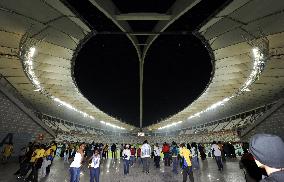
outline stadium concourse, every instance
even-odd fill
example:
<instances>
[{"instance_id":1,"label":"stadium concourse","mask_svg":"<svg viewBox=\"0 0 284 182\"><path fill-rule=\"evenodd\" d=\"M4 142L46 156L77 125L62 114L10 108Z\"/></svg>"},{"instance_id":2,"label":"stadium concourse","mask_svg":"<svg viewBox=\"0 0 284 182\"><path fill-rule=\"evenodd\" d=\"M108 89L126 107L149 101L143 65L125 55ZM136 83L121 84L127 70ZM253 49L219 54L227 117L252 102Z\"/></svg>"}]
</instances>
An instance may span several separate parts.
<instances>
[{"instance_id":1,"label":"stadium concourse","mask_svg":"<svg viewBox=\"0 0 284 182\"><path fill-rule=\"evenodd\" d=\"M205 182L256 182L270 178L282 182L284 163L283 156L284 120L284 0L248 0L150 0L0 0L0 182L43 181L68 181L72 182L85 181L122 182L126 181L149 182L159 181L172 182L186 181Z\"/></svg>"}]
</instances>

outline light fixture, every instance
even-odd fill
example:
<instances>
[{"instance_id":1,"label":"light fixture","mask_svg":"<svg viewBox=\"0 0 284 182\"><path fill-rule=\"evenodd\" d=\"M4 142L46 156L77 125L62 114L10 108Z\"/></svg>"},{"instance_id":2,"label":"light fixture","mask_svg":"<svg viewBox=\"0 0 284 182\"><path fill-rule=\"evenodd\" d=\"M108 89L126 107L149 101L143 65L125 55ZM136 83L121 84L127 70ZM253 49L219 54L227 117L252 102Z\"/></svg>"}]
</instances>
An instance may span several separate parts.
<instances>
[{"instance_id":1,"label":"light fixture","mask_svg":"<svg viewBox=\"0 0 284 182\"><path fill-rule=\"evenodd\" d=\"M165 129L163 128L168 128L173 126L177 126L176 125L181 123L184 121L177 121L179 122L174 122L169 124L162 127L159 127L158 130Z\"/></svg>"}]
</instances>

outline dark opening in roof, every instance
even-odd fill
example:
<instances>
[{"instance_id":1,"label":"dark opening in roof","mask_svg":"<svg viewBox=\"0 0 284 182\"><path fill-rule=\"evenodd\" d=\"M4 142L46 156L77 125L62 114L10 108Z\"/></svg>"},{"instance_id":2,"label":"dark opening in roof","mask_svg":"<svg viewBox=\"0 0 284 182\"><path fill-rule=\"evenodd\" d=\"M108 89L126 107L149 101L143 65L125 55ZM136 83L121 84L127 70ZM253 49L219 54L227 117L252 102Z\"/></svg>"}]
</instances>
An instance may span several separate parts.
<instances>
[{"instance_id":1,"label":"dark opening in roof","mask_svg":"<svg viewBox=\"0 0 284 182\"><path fill-rule=\"evenodd\" d=\"M136 36L138 40L139 43L142 44L146 43L146 41L148 37L149 36L142 35L138 35L140 36Z\"/></svg>"},{"instance_id":2,"label":"dark opening in roof","mask_svg":"<svg viewBox=\"0 0 284 182\"><path fill-rule=\"evenodd\" d=\"M88 41L79 53L75 63L74 72L77 85L84 96L99 109L110 115L123 120L137 126L139 124L134 122L139 122L139 63L135 48L130 41L125 35L96 35Z\"/></svg>"},{"instance_id":3,"label":"dark opening in roof","mask_svg":"<svg viewBox=\"0 0 284 182\"><path fill-rule=\"evenodd\" d=\"M144 21L138 20L140 21L136 20L138 21L128 21L128 23L129 23L131 27L134 32L151 32L156 24L157 24L158 21Z\"/></svg>"},{"instance_id":4,"label":"dark opening in roof","mask_svg":"<svg viewBox=\"0 0 284 182\"><path fill-rule=\"evenodd\" d=\"M144 98L143 127L147 126L172 115L185 108L203 92L210 79L212 68L211 60L206 49L199 39L189 33L194 30L226 2L225 0L216 1L202 1L193 9L186 13L169 27L166 31L172 31L173 35L160 35L154 42L147 53L146 59L144 65L144 88L143 92ZM104 112L136 126L139 126L139 63L136 51L130 40L124 35L102 35L98 34L87 42L78 55L74 70L77 84L82 93L96 106ZM107 18L87 0L78 1L74 0L68 0L73 9L77 11L86 22L96 31L100 31L121 32L111 20ZM166 12L170 5L174 1L159 1L160 10L151 9L151 5L146 4L148 1L136 1L141 3L145 3L144 7L138 7L132 3L136 2L129 1L127 5L120 4L123 0L113 1L118 7L124 13L145 12L144 8L149 7L149 12ZM151 31L157 22L155 21L128 21L135 32ZM147 37L143 36L138 36L139 43L145 43ZM187 31L186 36L177 32Z\"/></svg>"},{"instance_id":5,"label":"dark opening in roof","mask_svg":"<svg viewBox=\"0 0 284 182\"><path fill-rule=\"evenodd\" d=\"M211 77L212 65L209 55L206 49L200 41L200 40L193 35L160 35L151 47L147 55L144 66L144 120L148 125L154 121L159 121L175 114L182 110L198 97L206 87Z\"/></svg>"}]
</instances>

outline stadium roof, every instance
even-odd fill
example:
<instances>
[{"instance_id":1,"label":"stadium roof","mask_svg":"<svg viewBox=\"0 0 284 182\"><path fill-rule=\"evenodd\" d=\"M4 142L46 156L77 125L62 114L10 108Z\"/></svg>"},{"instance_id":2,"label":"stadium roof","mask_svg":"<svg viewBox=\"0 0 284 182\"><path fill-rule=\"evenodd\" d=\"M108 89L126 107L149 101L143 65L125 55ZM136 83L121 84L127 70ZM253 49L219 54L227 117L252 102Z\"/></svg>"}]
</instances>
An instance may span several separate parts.
<instances>
[{"instance_id":1,"label":"stadium roof","mask_svg":"<svg viewBox=\"0 0 284 182\"><path fill-rule=\"evenodd\" d=\"M26 1L2 0L0 4L0 41L0 72L24 97L26 101L39 111L74 121L79 121L86 124L90 123L95 126L103 128L101 120L120 129L124 128L130 130L135 128L134 124L128 124L107 114L98 108L82 95L74 79L73 66L78 53L84 43L97 33L107 36L108 31L123 32L128 38L135 48L139 63L144 63L147 54L163 32L177 32L186 34L188 29L186 22L190 23L190 10L205 1L195 0L174 0L161 1L163 6L153 6L146 12L144 5L137 9L121 1L101 0L89 0L93 7L100 11L112 23L107 23L104 19L101 31L94 31L91 24L76 8L73 1L67 1L47 0L43 1L33 0ZM284 46L284 1L280 0L271 1L261 0L236 0L232 1L224 1L214 13L197 29L195 33L207 48L212 60L213 69L211 80L201 95L180 111L157 123L146 127L152 131L173 124L178 128L186 127L194 123L201 123L242 112L277 100L283 96L284 76L284 64L283 60ZM149 21L152 26L150 30L138 32L141 25L135 21ZM142 45L137 37L142 34L147 37ZM105 27L111 28L104 30Z\"/></svg>"}]
</instances>

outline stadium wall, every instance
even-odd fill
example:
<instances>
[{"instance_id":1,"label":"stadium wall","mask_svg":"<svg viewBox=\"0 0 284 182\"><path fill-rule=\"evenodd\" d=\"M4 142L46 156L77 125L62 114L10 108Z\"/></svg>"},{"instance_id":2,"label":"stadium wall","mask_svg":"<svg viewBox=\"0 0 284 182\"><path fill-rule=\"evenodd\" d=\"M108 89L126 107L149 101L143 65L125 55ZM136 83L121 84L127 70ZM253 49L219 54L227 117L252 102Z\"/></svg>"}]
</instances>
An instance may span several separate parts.
<instances>
[{"instance_id":1,"label":"stadium wall","mask_svg":"<svg viewBox=\"0 0 284 182\"><path fill-rule=\"evenodd\" d=\"M16 98L12 98L11 94L7 95L1 86L0 89L0 152L4 144L9 142L13 142L14 147L14 151L13 156L18 156L21 148L26 145L31 141L48 142L54 139L55 133L50 132L50 130L40 123L40 119L36 118L34 114L20 102Z\"/></svg>"},{"instance_id":2,"label":"stadium wall","mask_svg":"<svg viewBox=\"0 0 284 182\"><path fill-rule=\"evenodd\" d=\"M249 141L251 137L255 134L260 133L274 134L280 136L284 141L284 107L283 100L280 100L279 103L276 104L275 109L271 111L264 115L265 118L262 120L258 122L256 120L256 124L249 128L245 131L242 133L241 138L242 141Z\"/></svg>"}]
</instances>

